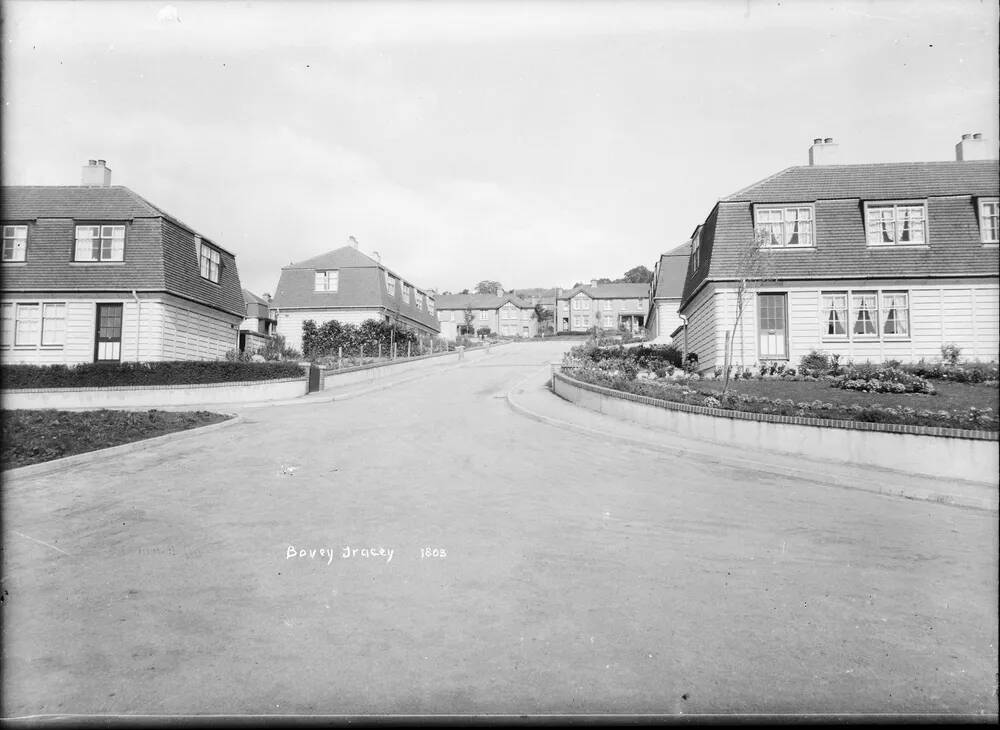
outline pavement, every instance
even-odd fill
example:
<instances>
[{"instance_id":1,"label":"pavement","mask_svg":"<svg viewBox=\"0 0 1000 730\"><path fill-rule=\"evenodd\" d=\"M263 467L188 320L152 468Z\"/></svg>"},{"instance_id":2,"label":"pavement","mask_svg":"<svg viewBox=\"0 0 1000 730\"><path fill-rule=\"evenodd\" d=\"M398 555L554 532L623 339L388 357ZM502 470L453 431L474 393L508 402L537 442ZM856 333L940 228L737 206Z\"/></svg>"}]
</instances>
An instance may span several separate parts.
<instances>
[{"instance_id":1,"label":"pavement","mask_svg":"<svg viewBox=\"0 0 1000 730\"><path fill-rule=\"evenodd\" d=\"M671 715L845 713L939 713L953 719L996 720L998 526L995 512L878 492L886 474L746 453L637 432L632 424L579 410L543 390L548 365L570 343L533 343L499 348L494 356L338 400L238 409L238 423L41 474L4 474L2 715L6 718L95 714L662 713Z\"/></svg>"}]
</instances>

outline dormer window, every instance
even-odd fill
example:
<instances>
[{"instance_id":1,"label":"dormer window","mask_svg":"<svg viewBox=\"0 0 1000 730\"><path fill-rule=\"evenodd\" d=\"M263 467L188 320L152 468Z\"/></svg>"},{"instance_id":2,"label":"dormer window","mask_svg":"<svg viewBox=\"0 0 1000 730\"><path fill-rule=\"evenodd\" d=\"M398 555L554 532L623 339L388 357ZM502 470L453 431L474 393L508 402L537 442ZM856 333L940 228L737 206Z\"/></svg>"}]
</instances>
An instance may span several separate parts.
<instances>
[{"instance_id":1,"label":"dormer window","mask_svg":"<svg viewBox=\"0 0 1000 730\"><path fill-rule=\"evenodd\" d=\"M433 314L435 310L435 303L432 298L428 296L426 300L427 306L427 311L431 314Z\"/></svg>"},{"instance_id":2,"label":"dormer window","mask_svg":"<svg viewBox=\"0 0 1000 730\"><path fill-rule=\"evenodd\" d=\"M5 225L3 228L2 261L7 262L23 262L26 258L27 232L27 226L21 225Z\"/></svg>"},{"instance_id":3,"label":"dormer window","mask_svg":"<svg viewBox=\"0 0 1000 730\"><path fill-rule=\"evenodd\" d=\"M996 198L980 200L979 205L981 236L982 243L987 244L996 244L1000 243L1000 212L1000 201ZM5 234L4 250L6 259L6 232Z\"/></svg>"},{"instance_id":4,"label":"dormer window","mask_svg":"<svg viewBox=\"0 0 1000 730\"><path fill-rule=\"evenodd\" d=\"M410 303L410 295L411 287L405 283L401 283L401 292L402 300L406 303Z\"/></svg>"},{"instance_id":5,"label":"dormer window","mask_svg":"<svg viewBox=\"0 0 1000 730\"><path fill-rule=\"evenodd\" d=\"M925 203L908 203L865 203L867 242L869 246L916 245L926 245L927 240L926 211Z\"/></svg>"},{"instance_id":6,"label":"dormer window","mask_svg":"<svg viewBox=\"0 0 1000 730\"><path fill-rule=\"evenodd\" d=\"M765 248L809 248L814 246L814 216L812 206L804 205L795 206L767 207L756 207L754 211L756 224L755 229L761 240L761 246Z\"/></svg>"},{"instance_id":7,"label":"dormer window","mask_svg":"<svg viewBox=\"0 0 1000 730\"><path fill-rule=\"evenodd\" d=\"M696 230L692 242L691 265L693 273L698 271L700 263L700 245L701 227L699 226Z\"/></svg>"},{"instance_id":8,"label":"dormer window","mask_svg":"<svg viewBox=\"0 0 1000 730\"><path fill-rule=\"evenodd\" d=\"M386 288L389 295L395 296L396 292L396 282L395 278L391 276L387 271L385 274L385 278Z\"/></svg>"},{"instance_id":9,"label":"dormer window","mask_svg":"<svg viewBox=\"0 0 1000 730\"><path fill-rule=\"evenodd\" d=\"M415 305L417 309L423 311L424 307L425 297L424 293L417 291L415 297Z\"/></svg>"},{"instance_id":10,"label":"dormer window","mask_svg":"<svg viewBox=\"0 0 1000 730\"><path fill-rule=\"evenodd\" d=\"M125 236L125 226L121 225L76 225L74 260L78 262L123 262Z\"/></svg>"},{"instance_id":11,"label":"dormer window","mask_svg":"<svg viewBox=\"0 0 1000 730\"><path fill-rule=\"evenodd\" d=\"M339 270L316 270L315 277L314 290L318 292L337 292L339 284Z\"/></svg>"},{"instance_id":12,"label":"dormer window","mask_svg":"<svg viewBox=\"0 0 1000 730\"><path fill-rule=\"evenodd\" d=\"M203 242L200 237L196 236L195 240L196 250L198 252L199 270L200 276L214 283L219 283L221 263L221 255L219 251L213 247Z\"/></svg>"}]
</instances>

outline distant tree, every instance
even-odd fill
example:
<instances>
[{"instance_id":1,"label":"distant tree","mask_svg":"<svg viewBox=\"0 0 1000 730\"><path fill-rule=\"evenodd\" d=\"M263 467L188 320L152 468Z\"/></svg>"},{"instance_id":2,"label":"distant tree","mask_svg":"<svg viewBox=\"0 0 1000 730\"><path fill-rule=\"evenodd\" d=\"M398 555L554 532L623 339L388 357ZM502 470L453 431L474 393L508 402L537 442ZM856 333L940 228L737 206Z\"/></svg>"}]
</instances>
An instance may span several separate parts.
<instances>
[{"instance_id":1,"label":"distant tree","mask_svg":"<svg viewBox=\"0 0 1000 730\"><path fill-rule=\"evenodd\" d=\"M452 295L452 293L450 290L446 290L441 293L442 296L447 295Z\"/></svg>"},{"instance_id":2,"label":"distant tree","mask_svg":"<svg viewBox=\"0 0 1000 730\"><path fill-rule=\"evenodd\" d=\"M577 282L570 288L576 288L582 286L583 286L582 282Z\"/></svg>"},{"instance_id":3,"label":"distant tree","mask_svg":"<svg viewBox=\"0 0 1000 730\"><path fill-rule=\"evenodd\" d=\"M615 283L650 283L653 279L653 272L644 266L640 265L626 271L623 278L616 281Z\"/></svg>"},{"instance_id":4,"label":"distant tree","mask_svg":"<svg viewBox=\"0 0 1000 730\"><path fill-rule=\"evenodd\" d=\"M467 289L463 289L459 294L464 295L469 295L470 293L470 291L466 288Z\"/></svg>"},{"instance_id":5,"label":"distant tree","mask_svg":"<svg viewBox=\"0 0 1000 730\"><path fill-rule=\"evenodd\" d=\"M534 309L534 315L538 322L538 327L539 333L543 331L548 320L553 319L553 311L546 309L540 302L535 304Z\"/></svg>"},{"instance_id":6,"label":"distant tree","mask_svg":"<svg viewBox=\"0 0 1000 730\"><path fill-rule=\"evenodd\" d=\"M610 280L612 279L606 278L599 278L595 280L598 285L602 284L606 284L617 283Z\"/></svg>"},{"instance_id":7,"label":"distant tree","mask_svg":"<svg viewBox=\"0 0 1000 730\"><path fill-rule=\"evenodd\" d=\"M475 288L477 294L488 294L490 295L495 294L498 288L502 288L502 286L499 282L490 280L483 280L478 283Z\"/></svg>"}]
</instances>

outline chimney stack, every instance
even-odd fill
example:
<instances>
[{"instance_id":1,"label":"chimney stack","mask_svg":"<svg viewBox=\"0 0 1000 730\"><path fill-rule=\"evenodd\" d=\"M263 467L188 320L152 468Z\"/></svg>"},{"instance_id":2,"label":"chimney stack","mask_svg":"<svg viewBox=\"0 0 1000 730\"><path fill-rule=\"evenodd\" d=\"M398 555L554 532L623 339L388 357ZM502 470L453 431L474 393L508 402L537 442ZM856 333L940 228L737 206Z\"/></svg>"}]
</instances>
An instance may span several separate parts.
<instances>
[{"instance_id":1,"label":"chimney stack","mask_svg":"<svg viewBox=\"0 0 1000 730\"><path fill-rule=\"evenodd\" d=\"M839 147L832 138L815 138L809 149L809 166L832 164L836 164L837 160L837 154Z\"/></svg>"},{"instance_id":2,"label":"chimney stack","mask_svg":"<svg viewBox=\"0 0 1000 730\"><path fill-rule=\"evenodd\" d=\"M503 297L505 293L503 288L498 286L496 289L495 293L497 297Z\"/></svg>"},{"instance_id":3,"label":"chimney stack","mask_svg":"<svg viewBox=\"0 0 1000 730\"><path fill-rule=\"evenodd\" d=\"M977 132L972 134L963 134L961 140L955 147L956 161L986 160L995 159L997 157L995 149L983 138L982 134Z\"/></svg>"},{"instance_id":4,"label":"chimney stack","mask_svg":"<svg viewBox=\"0 0 1000 730\"><path fill-rule=\"evenodd\" d=\"M81 182L81 186L96 187L109 187L111 184L111 170L107 168L105 160L95 160L91 159L82 169Z\"/></svg>"},{"instance_id":5,"label":"chimney stack","mask_svg":"<svg viewBox=\"0 0 1000 730\"><path fill-rule=\"evenodd\" d=\"M359 244L356 238L352 235L351 234L348 238L349 243L353 248L358 249L359 249Z\"/></svg>"},{"instance_id":6,"label":"chimney stack","mask_svg":"<svg viewBox=\"0 0 1000 730\"><path fill-rule=\"evenodd\" d=\"M591 285L592 287L596 287L598 286L598 282L596 279L592 279L591 281Z\"/></svg>"}]
</instances>

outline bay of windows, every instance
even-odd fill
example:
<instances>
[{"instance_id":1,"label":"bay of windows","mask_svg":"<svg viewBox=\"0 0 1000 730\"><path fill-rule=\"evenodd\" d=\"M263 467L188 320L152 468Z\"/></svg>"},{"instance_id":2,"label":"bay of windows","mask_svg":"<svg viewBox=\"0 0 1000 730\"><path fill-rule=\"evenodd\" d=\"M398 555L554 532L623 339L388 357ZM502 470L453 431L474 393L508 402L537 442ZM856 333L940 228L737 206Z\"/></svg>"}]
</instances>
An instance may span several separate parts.
<instances>
[{"instance_id":1,"label":"bay of windows","mask_svg":"<svg viewBox=\"0 0 1000 730\"><path fill-rule=\"evenodd\" d=\"M908 292L892 291L840 291L838 292L821 292L821 309L820 318L823 340L866 340L877 339L880 335L886 338L905 338L909 336L909 305Z\"/></svg>"},{"instance_id":2,"label":"bay of windows","mask_svg":"<svg viewBox=\"0 0 1000 730\"><path fill-rule=\"evenodd\" d=\"M125 237L125 226L121 225L76 225L74 261L88 262L123 261Z\"/></svg>"},{"instance_id":3,"label":"bay of windows","mask_svg":"<svg viewBox=\"0 0 1000 730\"><path fill-rule=\"evenodd\" d=\"M27 226L19 225L4 225L3 230L2 255L2 261L7 262L20 262L25 261L26 256L27 236Z\"/></svg>"},{"instance_id":4,"label":"bay of windows","mask_svg":"<svg viewBox=\"0 0 1000 730\"><path fill-rule=\"evenodd\" d=\"M980 201L980 217L981 239L983 243L991 243L995 244L1000 243L1000 202L996 199ZM6 255L6 237L5 239L5 257Z\"/></svg>"},{"instance_id":5,"label":"bay of windows","mask_svg":"<svg viewBox=\"0 0 1000 730\"><path fill-rule=\"evenodd\" d=\"M62 347L65 341L66 302L31 302L29 303L3 303L2 308L2 346L7 347L13 345L17 347Z\"/></svg>"},{"instance_id":6,"label":"bay of windows","mask_svg":"<svg viewBox=\"0 0 1000 730\"><path fill-rule=\"evenodd\" d=\"M768 248L801 248L814 246L813 211L812 206L793 206L791 207L755 208L756 224L756 231L762 238L762 246Z\"/></svg>"},{"instance_id":7,"label":"bay of windows","mask_svg":"<svg viewBox=\"0 0 1000 730\"><path fill-rule=\"evenodd\" d=\"M926 219L926 210L924 203L880 203L878 204L866 204L866 220L867 242L869 246L898 245L923 245L927 242Z\"/></svg>"}]
</instances>

